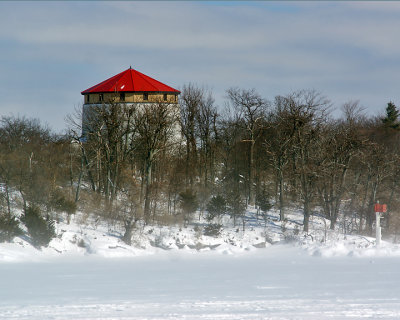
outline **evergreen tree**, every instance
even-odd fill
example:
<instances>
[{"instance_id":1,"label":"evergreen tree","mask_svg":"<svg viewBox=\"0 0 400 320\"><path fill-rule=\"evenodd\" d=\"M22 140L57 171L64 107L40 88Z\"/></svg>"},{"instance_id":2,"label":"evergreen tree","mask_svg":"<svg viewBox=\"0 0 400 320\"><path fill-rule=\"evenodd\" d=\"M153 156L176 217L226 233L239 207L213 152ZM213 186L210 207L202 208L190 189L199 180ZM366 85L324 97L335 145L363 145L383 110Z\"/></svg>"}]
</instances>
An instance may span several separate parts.
<instances>
[{"instance_id":1,"label":"evergreen tree","mask_svg":"<svg viewBox=\"0 0 400 320\"><path fill-rule=\"evenodd\" d=\"M189 222L191 214L195 212L199 206L196 194L191 190L186 190L185 192L181 192L179 195L180 204L182 212L184 217L185 223Z\"/></svg>"},{"instance_id":2,"label":"evergreen tree","mask_svg":"<svg viewBox=\"0 0 400 320\"><path fill-rule=\"evenodd\" d=\"M387 105L386 110L386 117L382 119L383 124L388 127L395 129L399 129L400 125L399 121L398 120L399 114L399 110L398 110L393 102L389 102Z\"/></svg>"},{"instance_id":3,"label":"evergreen tree","mask_svg":"<svg viewBox=\"0 0 400 320\"><path fill-rule=\"evenodd\" d=\"M211 221L212 220L216 217L220 217L225 214L227 210L227 206L225 198L219 195L212 197L207 206L208 216L207 215L207 220Z\"/></svg>"},{"instance_id":4,"label":"evergreen tree","mask_svg":"<svg viewBox=\"0 0 400 320\"><path fill-rule=\"evenodd\" d=\"M26 226L33 245L38 248L43 247L41 246L47 247L50 242L56 235L54 221L49 219L45 219L41 216L39 208L35 206L31 206L25 209L24 215L21 218L21 220Z\"/></svg>"},{"instance_id":5,"label":"evergreen tree","mask_svg":"<svg viewBox=\"0 0 400 320\"><path fill-rule=\"evenodd\" d=\"M256 203L259 207L262 212L265 213L271 209L272 207L272 206L269 200L269 197L265 188L265 186L264 185L262 191L258 194L256 196Z\"/></svg>"}]
</instances>

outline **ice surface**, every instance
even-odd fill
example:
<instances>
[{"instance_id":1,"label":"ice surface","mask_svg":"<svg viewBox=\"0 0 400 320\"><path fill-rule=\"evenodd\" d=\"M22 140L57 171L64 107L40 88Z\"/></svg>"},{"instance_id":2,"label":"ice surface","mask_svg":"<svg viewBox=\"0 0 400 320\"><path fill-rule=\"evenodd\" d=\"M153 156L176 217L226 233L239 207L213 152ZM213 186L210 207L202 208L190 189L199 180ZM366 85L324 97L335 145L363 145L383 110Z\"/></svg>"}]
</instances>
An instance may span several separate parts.
<instances>
[{"instance_id":1,"label":"ice surface","mask_svg":"<svg viewBox=\"0 0 400 320\"><path fill-rule=\"evenodd\" d=\"M188 226L145 226L135 229L131 247L121 241L122 229L116 225L110 225L76 214L68 225L61 217L56 225L57 237L51 241L49 247L38 250L31 245L26 237L15 238L13 242L0 244L0 319L58 320L63 319L150 319L347 319L400 319L400 245L384 241L377 249L373 238L344 234L340 230L328 231L321 218L310 219L310 234L305 234L298 230L302 220L301 210L287 211L288 221L283 224L278 219L278 211L270 211L267 222L255 216L255 210L248 210L245 231L239 226L233 226L228 218L219 237L204 236L201 231L205 221L197 220ZM284 245L289 240L294 243Z\"/></svg>"},{"instance_id":2,"label":"ice surface","mask_svg":"<svg viewBox=\"0 0 400 320\"><path fill-rule=\"evenodd\" d=\"M202 252L195 254L188 250L162 251L150 256L107 259L98 256L74 257L69 256L49 258L36 262L0 263L0 319L108 319L324 319L400 319L400 257L366 257L344 256L336 257L312 256L304 249L287 245L276 245L268 248L247 252L224 255L216 251Z\"/></svg>"}]
</instances>

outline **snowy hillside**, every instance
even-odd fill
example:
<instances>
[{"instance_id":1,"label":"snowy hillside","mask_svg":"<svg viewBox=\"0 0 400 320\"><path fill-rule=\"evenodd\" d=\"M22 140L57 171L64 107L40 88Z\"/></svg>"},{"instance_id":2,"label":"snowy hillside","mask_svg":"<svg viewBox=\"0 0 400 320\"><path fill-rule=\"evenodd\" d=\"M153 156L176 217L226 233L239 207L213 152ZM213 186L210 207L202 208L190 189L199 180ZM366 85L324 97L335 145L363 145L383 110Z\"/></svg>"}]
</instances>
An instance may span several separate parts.
<instances>
[{"instance_id":1,"label":"snowy hillside","mask_svg":"<svg viewBox=\"0 0 400 320\"><path fill-rule=\"evenodd\" d=\"M132 257L157 254L166 251L198 253L212 251L222 254L233 254L259 250L279 244L288 244L299 247L311 255L328 257L337 256L400 256L400 246L383 241L379 249L375 245L375 239L356 235L345 235L339 230L329 231L329 223L320 217L312 217L311 222L311 232L306 234L301 231L302 213L297 210L289 211L287 222L280 222L278 218L278 212L270 211L266 220L256 216L256 210L248 210L246 216L244 231L242 223L235 225L227 216L223 222L226 227L216 230L211 229L211 235L207 235L207 221L201 219L193 222L187 226L149 226L138 225L133 234L131 246L125 244L121 239L121 228L117 225L108 225L104 223L99 223L92 217L83 219L84 214L80 213L73 216L69 225L62 217L56 225L57 237L51 241L48 247L38 250L29 243L29 239L17 237L12 243L0 243L0 261L35 261L62 256L94 256L110 258Z\"/></svg>"}]
</instances>

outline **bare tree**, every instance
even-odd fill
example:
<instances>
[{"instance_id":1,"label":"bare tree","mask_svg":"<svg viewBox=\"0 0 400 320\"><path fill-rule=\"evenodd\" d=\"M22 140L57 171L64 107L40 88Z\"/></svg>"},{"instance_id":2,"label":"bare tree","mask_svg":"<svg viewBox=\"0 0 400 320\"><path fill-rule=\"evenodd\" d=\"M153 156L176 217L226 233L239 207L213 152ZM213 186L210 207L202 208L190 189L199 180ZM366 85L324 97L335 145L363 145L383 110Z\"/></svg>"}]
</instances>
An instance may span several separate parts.
<instances>
[{"instance_id":1,"label":"bare tree","mask_svg":"<svg viewBox=\"0 0 400 320\"><path fill-rule=\"evenodd\" d=\"M320 153L321 168L317 184L318 192L325 215L330 221L330 229L334 229L336 224L340 208L343 198L346 193L346 177L349 170L352 159L360 153L363 144L363 140L358 133L358 124L362 115L362 108L359 107L358 102L348 102L342 106L345 118L341 121L332 121L323 128L321 135L322 142Z\"/></svg>"},{"instance_id":2,"label":"bare tree","mask_svg":"<svg viewBox=\"0 0 400 320\"><path fill-rule=\"evenodd\" d=\"M214 148L215 132L213 129L214 125L217 120L218 114L216 109L214 105L214 99L212 96L211 92L207 92L203 91L199 105L197 115L197 129L200 142L200 166L201 170L200 175L204 188L208 190L208 181L212 181L214 176Z\"/></svg>"},{"instance_id":3,"label":"bare tree","mask_svg":"<svg viewBox=\"0 0 400 320\"><path fill-rule=\"evenodd\" d=\"M264 145L267 150L272 168L275 172L276 181L275 194L278 199L280 214L280 220L285 221L285 215L284 210L285 206L284 201L285 198L284 193L284 181L285 173L289 159L290 150L293 146L294 137L289 117L287 115L287 111L285 105L286 99L280 96L276 96L274 106L276 107L272 113L270 126L267 131L267 135L265 136Z\"/></svg>"},{"instance_id":4,"label":"bare tree","mask_svg":"<svg viewBox=\"0 0 400 320\"><path fill-rule=\"evenodd\" d=\"M82 123L69 119L73 124L73 136L75 141L80 147L82 154L81 168L85 167L93 190L102 191L106 198L112 201L114 200L118 189L122 170L130 163L133 149L131 138L135 133L135 126L132 126L132 116L135 111L135 105L116 103L111 100L101 105L94 105L86 106L86 108L81 116Z\"/></svg>"},{"instance_id":5,"label":"bare tree","mask_svg":"<svg viewBox=\"0 0 400 320\"><path fill-rule=\"evenodd\" d=\"M61 188L68 186L69 177L65 159L68 153L69 141L65 137L54 135L48 127L41 125L39 121L34 119L7 117L2 117L0 121L0 181L4 189L0 191L5 193L5 197L7 204L7 211L8 221L13 222L12 213L18 203L12 199L11 195L17 191L20 195L19 199L22 199L24 212L29 206L39 206L47 210L49 214L56 206L58 211L64 211L67 207L65 205L69 199L67 193L61 193ZM58 195L56 204L56 194Z\"/></svg>"},{"instance_id":6,"label":"bare tree","mask_svg":"<svg viewBox=\"0 0 400 320\"><path fill-rule=\"evenodd\" d=\"M186 185L193 187L194 179L197 172L197 153L196 130L196 118L198 116L200 105L204 95L204 90L201 88L189 83L183 87L180 99L181 114L180 117L182 132L186 145Z\"/></svg>"},{"instance_id":7,"label":"bare tree","mask_svg":"<svg viewBox=\"0 0 400 320\"><path fill-rule=\"evenodd\" d=\"M290 94L284 98L281 116L289 126L290 135L292 142L290 151L293 170L295 175L298 179L300 188L299 188L301 199L303 203L304 220L303 225L304 231L308 232L309 228L309 218L311 214L311 206L315 196L315 184L317 179L320 162L319 155L321 144L320 133L324 123L327 120L326 113L330 105L328 100L315 91L303 90Z\"/></svg>"},{"instance_id":8,"label":"bare tree","mask_svg":"<svg viewBox=\"0 0 400 320\"><path fill-rule=\"evenodd\" d=\"M177 105L163 102L159 102L144 105L135 112L132 117L132 125L136 128L136 132L132 139L136 154L143 160L143 171L144 175L142 192L144 201L144 215L146 220L149 220L150 210L152 174L152 167L158 156L161 151L170 150L173 146L178 144L180 138L179 129L179 111Z\"/></svg>"},{"instance_id":9,"label":"bare tree","mask_svg":"<svg viewBox=\"0 0 400 320\"><path fill-rule=\"evenodd\" d=\"M255 201L254 182L254 148L256 141L259 137L261 132L260 125L265 116L265 112L268 105L268 102L257 93L254 89L248 90L236 88L231 88L227 90L228 100L236 112L236 117L242 121L240 121L247 133L249 135L242 140L249 143L248 177L248 197L250 205L254 205Z\"/></svg>"}]
</instances>

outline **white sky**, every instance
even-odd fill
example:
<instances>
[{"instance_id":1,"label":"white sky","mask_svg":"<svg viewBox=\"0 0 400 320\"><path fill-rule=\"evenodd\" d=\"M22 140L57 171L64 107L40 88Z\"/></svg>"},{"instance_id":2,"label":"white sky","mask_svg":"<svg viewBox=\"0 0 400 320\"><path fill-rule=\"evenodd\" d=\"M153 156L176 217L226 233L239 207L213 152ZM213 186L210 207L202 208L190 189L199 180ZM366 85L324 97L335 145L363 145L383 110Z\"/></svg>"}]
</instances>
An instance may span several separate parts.
<instances>
[{"instance_id":1,"label":"white sky","mask_svg":"<svg viewBox=\"0 0 400 320\"><path fill-rule=\"evenodd\" d=\"M359 100L370 115L382 112L390 99L399 105L400 45L399 39L400 21L400 2L394 2L228 2L194 2L190 1L164 2L95 2L97 1L46 2L0 2L0 115L22 115L39 118L59 132L66 128L64 117L82 104L80 92L126 69L130 66L177 89L190 82L210 87L214 92L217 104L223 106L225 99L225 90L231 87L254 88L267 99L272 100L277 95L301 89L315 89L328 97L338 109L347 100Z\"/></svg>"}]
</instances>

